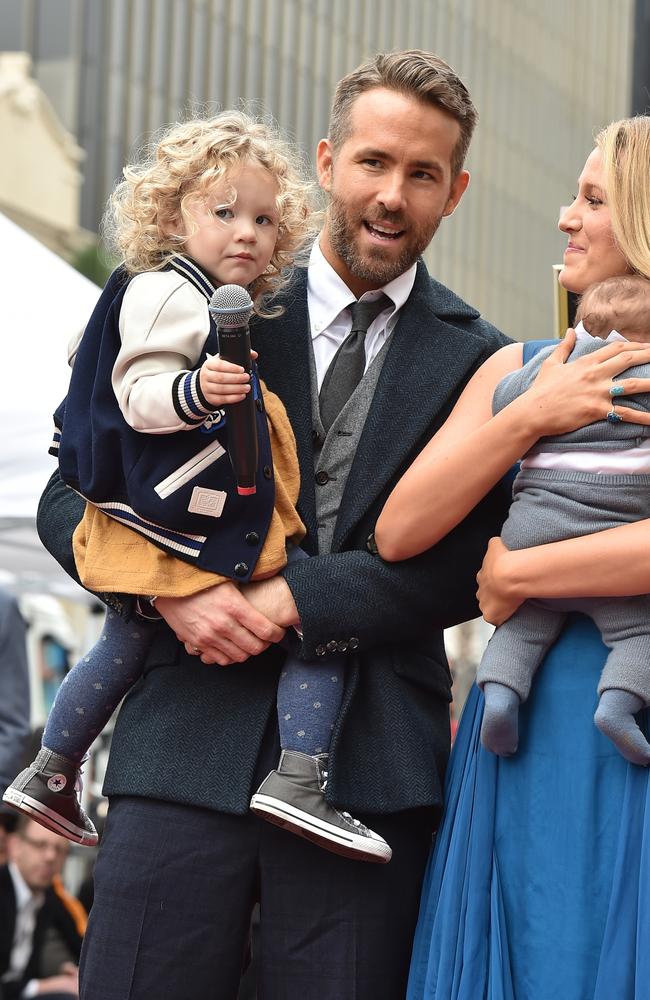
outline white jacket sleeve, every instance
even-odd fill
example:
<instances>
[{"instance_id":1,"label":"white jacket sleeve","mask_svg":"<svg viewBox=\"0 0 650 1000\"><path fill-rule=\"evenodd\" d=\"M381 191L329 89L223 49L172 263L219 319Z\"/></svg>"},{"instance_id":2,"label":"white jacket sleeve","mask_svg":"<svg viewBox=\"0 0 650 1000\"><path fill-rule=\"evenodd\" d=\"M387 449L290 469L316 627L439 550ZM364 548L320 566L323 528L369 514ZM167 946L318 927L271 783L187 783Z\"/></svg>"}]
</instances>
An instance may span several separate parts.
<instances>
[{"instance_id":1,"label":"white jacket sleeve","mask_svg":"<svg viewBox=\"0 0 650 1000\"><path fill-rule=\"evenodd\" d=\"M112 373L112 385L122 413L129 425L137 431L162 434L191 429L201 423L213 409L201 394L197 372L190 371L200 356L209 330L209 316L206 301L199 291L180 275L173 271L143 273L132 279L125 293L120 311L119 326L122 344Z\"/></svg>"}]
</instances>

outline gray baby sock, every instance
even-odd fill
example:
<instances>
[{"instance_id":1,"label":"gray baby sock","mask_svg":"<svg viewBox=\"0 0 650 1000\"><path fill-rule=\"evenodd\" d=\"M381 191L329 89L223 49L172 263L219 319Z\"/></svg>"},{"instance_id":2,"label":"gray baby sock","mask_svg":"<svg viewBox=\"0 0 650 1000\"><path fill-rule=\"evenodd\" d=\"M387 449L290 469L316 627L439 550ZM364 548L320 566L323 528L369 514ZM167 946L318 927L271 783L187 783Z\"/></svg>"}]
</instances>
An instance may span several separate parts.
<instances>
[{"instance_id":1,"label":"gray baby sock","mask_svg":"<svg viewBox=\"0 0 650 1000\"><path fill-rule=\"evenodd\" d=\"M639 696L625 690L615 689L607 689L601 695L594 719L596 725L602 733L611 739L621 754L629 761L647 767L650 763L650 747L634 717L646 705Z\"/></svg>"},{"instance_id":2,"label":"gray baby sock","mask_svg":"<svg viewBox=\"0 0 650 1000\"><path fill-rule=\"evenodd\" d=\"M486 682L483 687L485 705L481 730L481 742L484 747L494 753L501 756L509 756L516 752L518 745L518 718L520 699L517 693L508 686L495 682Z\"/></svg>"}]
</instances>

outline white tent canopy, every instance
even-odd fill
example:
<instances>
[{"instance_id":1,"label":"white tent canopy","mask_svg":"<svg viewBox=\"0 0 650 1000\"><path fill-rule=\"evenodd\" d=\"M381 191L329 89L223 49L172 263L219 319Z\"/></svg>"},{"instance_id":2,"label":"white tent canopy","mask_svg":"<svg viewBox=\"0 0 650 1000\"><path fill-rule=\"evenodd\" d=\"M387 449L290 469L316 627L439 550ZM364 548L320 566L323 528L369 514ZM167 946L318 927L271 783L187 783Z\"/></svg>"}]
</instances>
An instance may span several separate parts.
<instances>
[{"instance_id":1,"label":"white tent canopy","mask_svg":"<svg viewBox=\"0 0 650 1000\"><path fill-rule=\"evenodd\" d=\"M70 371L67 362L67 344L85 325L100 294L100 289L31 236L0 213L0 270L1 278L0 319L1 323L0 354L2 389L0 397L3 430L0 440L0 573L13 582L16 589L37 588L63 593L67 587L67 578L41 546L35 531L35 518L39 496L56 463L47 452L52 433L52 414L66 394Z\"/></svg>"}]
</instances>

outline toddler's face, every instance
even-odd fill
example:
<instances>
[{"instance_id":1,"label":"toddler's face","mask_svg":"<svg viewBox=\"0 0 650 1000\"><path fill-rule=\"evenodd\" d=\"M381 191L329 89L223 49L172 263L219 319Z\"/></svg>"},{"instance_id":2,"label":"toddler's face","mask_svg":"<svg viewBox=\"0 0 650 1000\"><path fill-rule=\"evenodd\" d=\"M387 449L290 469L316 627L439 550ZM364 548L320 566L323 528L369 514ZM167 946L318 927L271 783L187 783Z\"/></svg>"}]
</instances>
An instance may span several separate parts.
<instances>
[{"instance_id":1,"label":"toddler's face","mask_svg":"<svg viewBox=\"0 0 650 1000\"><path fill-rule=\"evenodd\" d=\"M205 200L198 201L191 206L186 231L190 233L182 249L218 284L232 283L246 286L265 271L271 259L278 238L279 214L276 205L277 185L270 172L258 163L246 163L231 173L225 182L213 188Z\"/></svg>"}]
</instances>

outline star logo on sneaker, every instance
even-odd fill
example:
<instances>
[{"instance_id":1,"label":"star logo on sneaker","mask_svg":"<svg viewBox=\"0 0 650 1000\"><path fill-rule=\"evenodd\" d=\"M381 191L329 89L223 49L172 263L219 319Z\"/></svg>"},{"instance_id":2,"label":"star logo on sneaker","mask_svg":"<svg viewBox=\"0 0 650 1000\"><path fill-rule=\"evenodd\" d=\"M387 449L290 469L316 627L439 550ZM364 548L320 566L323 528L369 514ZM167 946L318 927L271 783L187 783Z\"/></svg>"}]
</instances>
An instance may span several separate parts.
<instances>
[{"instance_id":1,"label":"star logo on sneaker","mask_svg":"<svg viewBox=\"0 0 650 1000\"><path fill-rule=\"evenodd\" d=\"M67 779L64 774L59 773L51 776L46 783L49 790L56 793L64 790L67 784Z\"/></svg>"}]
</instances>

